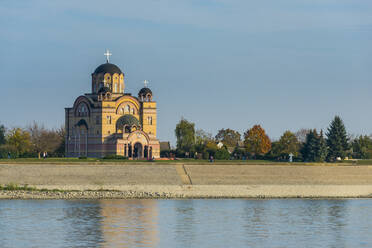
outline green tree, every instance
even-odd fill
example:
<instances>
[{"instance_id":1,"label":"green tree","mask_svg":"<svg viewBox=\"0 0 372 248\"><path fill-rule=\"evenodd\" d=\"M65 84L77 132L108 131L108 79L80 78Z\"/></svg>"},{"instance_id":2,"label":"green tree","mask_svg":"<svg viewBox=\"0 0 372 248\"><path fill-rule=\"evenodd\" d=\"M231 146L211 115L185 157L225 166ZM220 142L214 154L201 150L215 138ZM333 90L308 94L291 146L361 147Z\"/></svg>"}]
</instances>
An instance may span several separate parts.
<instances>
[{"instance_id":1,"label":"green tree","mask_svg":"<svg viewBox=\"0 0 372 248\"><path fill-rule=\"evenodd\" d=\"M328 152L327 144L323 134L323 133L322 129L319 136L318 135L317 144L317 152L316 161L319 162L324 162L326 159Z\"/></svg>"},{"instance_id":2,"label":"green tree","mask_svg":"<svg viewBox=\"0 0 372 248\"><path fill-rule=\"evenodd\" d=\"M317 148L317 135L316 130L311 130L311 131L307 133L305 140L305 141L301 150L301 153L304 161L307 162L313 162L316 160Z\"/></svg>"},{"instance_id":3,"label":"green tree","mask_svg":"<svg viewBox=\"0 0 372 248\"><path fill-rule=\"evenodd\" d=\"M4 126L5 125L0 125L0 145L2 145L6 143L6 141L5 136L6 130Z\"/></svg>"},{"instance_id":4,"label":"green tree","mask_svg":"<svg viewBox=\"0 0 372 248\"><path fill-rule=\"evenodd\" d=\"M197 129L195 133L195 145L202 145L204 146L206 142L214 140L213 139L212 134L208 133L201 129Z\"/></svg>"},{"instance_id":5,"label":"green tree","mask_svg":"<svg viewBox=\"0 0 372 248\"><path fill-rule=\"evenodd\" d=\"M264 129L259 125L254 125L252 128L245 132L244 137L244 145L247 152L251 154L254 158L258 155L263 155L269 152L271 148L271 142L269 138L266 134Z\"/></svg>"},{"instance_id":6,"label":"green tree","mask_svg":"<svg viewBox=\"0 0 372 248\"><path fill-rule=\"evenodd\" d=\"M273 141L271 144L271 148L269 153L269 157L272 159L282 159L281 148L279 142L280 141Z\"/></svg>"},{"instance_id":7,"label":"green tree","mask_svg":"<svg viewBox=\"0 0 372 248\"><path fill-rule=\"evenodd\" d=\"M206 151L208 154L207 158L211 157L209 156L214 156L215 158L215 155L218 149L217 145L215 141L209 140L211 141L206 142L205 147Z\"/></svg>"},{"instance_id":8,"label":"green tree","mask_svg":"<svg viewBox=\"0 0 372 248\"><path fill-rule=\"evenodd\" d=\"M310 132L306 135L306 139L304 144L301 150L301 153L304 161L309 162L323 162L325 159L327 155L327 148L325 139L324 139L322 131L319 135L316 130L315 128L314 130L308 131Z\"/></svg>"},{"instance_id":9,"label":"green tree","mask_svg":"<svg viewBox=\"0 0 372 248\"><path fill-rule=\"evenodd\" d=\"M342 120L339 116L335 116L334 120L331 122L330 126L327 131L327 137L328 153L327 160L330 161L334 161L339 157L343 160L346 156L347 152L349 149L348 139L346 131L344 124Z\"/></svg>"},{"instance_id":10,"label":"green tree","mask_svg":"<svg viewBox=\"0 0 372 248\"><path fill-rule=\"evenodd\" d=\"M362 136L362 135L357 138L353 140L352 145L353 154L353 158L364 159L371 159L372 157L372 141L371 137L364 135L366 136Z\"/></svg>"},{"instance_id":11,"label":"green tree","mask_svg":"<svg viewBox=\"0 0 372 248\"><path fill-rule=\"evenodd\" d=\"M178 124L176 126L175 133L177 140L177 149L179 153L182 153L191 152L192 149L195 143L195 124L188 121L182 118Z\"/></svg>"},{"instance_id":12,"label":"green tree","mask_svg":"<svg viewBox=\"0 0 372 248\"><path fill-rule=\"evenodd\" d=\"M216 140L221 142L228 147L236 147L241 139L241 137L240 133L231 129L220 129L215 137Z\"/></svg>"},{"instance_id":13,"label":"green tree","mask_svg":"<svg viewBox=\"0 0 372 248\"><path fill-rule=\"evenodd\" d=\"M300 144L295 134L289 131L285 131L278 141L278 146L279 152L282 156L283 155L287 156L292 153L293 155L297 157L299 153Z\"/></svg>"},{"instance_id":14,"label":"green tree","mask_svg":"<svg viewBox=\"0 0 372 248\"><path fill-rule=\"evenodd\" d=\"M12 128L7 135L7 144L9 147L9 149L15 154L13 155L17 157L25 153L30 151L31 147L31 142L30 135L27 131L20 128Z\"/></svg>"},{"instance_id":15,"label":"green tree","mask_svg":"<svg viewBox=\"0 0 372 248\"><path fill-rule=\"evenodd\" d=\"M197 157L200 158L202 157L206 159L208 158L209 154L207 151L207 147L206 146L208 142L212 142L215 143L214 138L213 140L212 134L208 133L201 129L197 129L195 133L195 144L193 150L194 151L198 153Z\"/></svg>"}]
</instances>

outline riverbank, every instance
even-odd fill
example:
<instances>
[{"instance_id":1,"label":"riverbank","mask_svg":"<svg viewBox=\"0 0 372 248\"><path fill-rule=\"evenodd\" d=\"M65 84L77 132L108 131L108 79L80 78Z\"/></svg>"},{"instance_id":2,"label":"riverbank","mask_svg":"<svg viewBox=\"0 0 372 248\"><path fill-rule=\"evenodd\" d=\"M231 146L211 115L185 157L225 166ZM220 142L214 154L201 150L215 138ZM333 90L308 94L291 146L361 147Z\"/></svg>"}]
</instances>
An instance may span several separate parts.
<instances>
[{"instance_id":1,"label":"riverbank","mask_svg":"<svg viewBox=\"0 0 372 248\"><path fill-rule=\"evenodd\" d=\"M318 166L296 165L259 165L211 164L207 165L189 164L127 164L75 164L71 165L61 164L0 164L0 185L17 185L21 187L10 190L0 190L0 198L5 199L82 199L151 198L285 198L289 197L322 198L337 198L372 197L372 166ZM32 187L28 190L22 189L23 184Z\"/></svg>"},{"instance_id":2,"label":"riverbank","mask_svg":"<svg viewBox=\"0 0 372 248\"><path fill-rule=\"evenodd\" d=\"M163 199L204 198L208 199L223 198L372 198L372 185L350 185L346 186L336 185L254 185L245 186L241 185L236 186L226 185L199 185L195 186L139 186L135 187L131 186L126 186L116 187L116 190L85 190L81 191L71 190L51 190L49 191L45 189L41 190L26 191L22 190L0 191L0 199Z\"/></svg>"}]
</instances>

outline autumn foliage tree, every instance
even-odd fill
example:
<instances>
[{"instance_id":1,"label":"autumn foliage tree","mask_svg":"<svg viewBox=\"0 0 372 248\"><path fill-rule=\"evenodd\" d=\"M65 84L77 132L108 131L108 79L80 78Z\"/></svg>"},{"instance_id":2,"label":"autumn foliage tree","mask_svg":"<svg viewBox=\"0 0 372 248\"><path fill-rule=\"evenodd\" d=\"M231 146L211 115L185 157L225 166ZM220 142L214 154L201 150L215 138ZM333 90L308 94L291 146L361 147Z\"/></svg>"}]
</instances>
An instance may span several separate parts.
<instances>
[{"instance_id":1,"label":"autumn foliage tree","mask_svg":"<svg viewBox=\"0 0 372 248\"><path fill-rule=\"evenodd\" d=\"M31 142L30 135L26 130L19 128L12 128L8 133L6 139L9 152L11 152L14 157L17 157L24 154L25 153L30 151L31 147Z\"/></svg>"},{"instance_id":2,"label":"autumn foliage tree","mask_svg":"<svg viewBox=\"0 0 372 248\"><path fill-rule=\"evenodd\" d=\"M246 151L252 155L254 158L258 155L263 155L269 152L271 148L271 142L269 138L266 134L264 129L259 125L254 125L253 127L244 133L244 144Z\"/></svg>"}]
</instances>

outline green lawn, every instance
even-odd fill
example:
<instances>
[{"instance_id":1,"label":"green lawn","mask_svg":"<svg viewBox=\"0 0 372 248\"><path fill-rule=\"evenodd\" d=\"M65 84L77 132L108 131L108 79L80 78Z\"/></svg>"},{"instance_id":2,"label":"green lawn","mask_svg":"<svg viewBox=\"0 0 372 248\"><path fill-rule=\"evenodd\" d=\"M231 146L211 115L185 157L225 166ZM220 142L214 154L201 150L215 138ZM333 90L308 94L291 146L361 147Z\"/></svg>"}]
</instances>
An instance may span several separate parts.
<instances>
[{"instance_id":1,"label":"green lawn","mask_svg":"<svg viewBox=\"0 0 372 248\"><path fill-rule=\"evenodd\" d=\"M56 163L67 164L82 163L99 164L114 163L118 164L133 163L155 163L164 164L175 163L198 164L212 164L207 160L184 159L174 160L157 160L153 161L139 160L108 159L92 158L81 159L77 158L49 158L45 159L31 158L19 158L15 159L0 159L0 163ZM285 165L289 164L298 165L372 165L372 160L345 161L341 161L338 163L313 163L293 162L295 163L282 162L263 160L216 160L212 163L217 164L270 164Z\"/></svg>"},{"instance_id":2,"label":"green lawn","mask_svg":"<svg viewBox=\"0 0 372 248\"><path fill-rule=\"evenodd\" d=\"M15 159L0 159L0 163L65 163L69 164L70 163L191 163L189 164L211 163L207 160L184 159L170 160L154 160L156 161L139 160L114 159L90 158L81 159L77 158L48 158L44 159L32 158L19 158ZM213 163L238 163L236 164L244 163L244 164L248 163L252 164L257 163L273 163L265 160L244 160L246 161L240 160L217 160Z\"/></svg>"}]
</instances>

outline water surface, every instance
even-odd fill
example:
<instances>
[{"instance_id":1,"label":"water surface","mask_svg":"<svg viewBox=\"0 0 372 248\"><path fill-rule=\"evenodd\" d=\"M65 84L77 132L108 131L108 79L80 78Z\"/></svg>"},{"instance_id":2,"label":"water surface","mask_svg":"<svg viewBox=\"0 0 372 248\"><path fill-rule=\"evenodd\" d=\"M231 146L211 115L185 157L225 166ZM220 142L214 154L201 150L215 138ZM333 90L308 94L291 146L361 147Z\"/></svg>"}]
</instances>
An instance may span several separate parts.
<instances>
[{"instance_id":1,"label":"water surface","mask_svg":"<svg viewBox=\"0 0 372 248\"><path fill-rule=\"evenodd\" d=\"M212 200L203 199L199 200L0 200L0 247L103 247L372 247L372 199L318 200L295 199L275 200Z\"/></svg>"}]
</instances>

